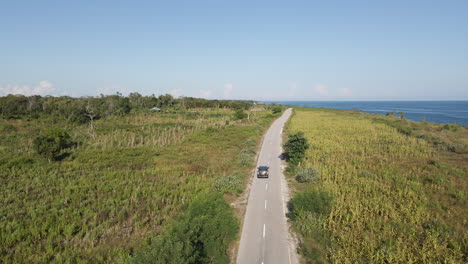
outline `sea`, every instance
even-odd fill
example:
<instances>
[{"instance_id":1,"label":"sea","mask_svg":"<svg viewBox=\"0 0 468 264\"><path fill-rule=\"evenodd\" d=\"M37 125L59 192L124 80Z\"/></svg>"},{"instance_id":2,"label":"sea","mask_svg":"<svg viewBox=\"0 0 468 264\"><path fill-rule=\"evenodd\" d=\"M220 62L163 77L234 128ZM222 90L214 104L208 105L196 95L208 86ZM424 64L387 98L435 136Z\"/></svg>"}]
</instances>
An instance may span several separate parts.
<instances>
[{"instance_id":1,"label":"sea","mask_svg":"<svg viewBox=\"0 0 468 264\"><path fill-rule=\"evenodd\" d=\"M375 113L385 115L389 112L395 112L395 116L399 116L398 112L403 112L406 119L414 121L421 121L425 119L427 122L442 123L456 123L464 126L468 126L468 101L271 101L266 103L273 103L294 106L301 106L319 108L327 108L347 110L357 110L370 113Z\"/></svg>"}]
</instances>

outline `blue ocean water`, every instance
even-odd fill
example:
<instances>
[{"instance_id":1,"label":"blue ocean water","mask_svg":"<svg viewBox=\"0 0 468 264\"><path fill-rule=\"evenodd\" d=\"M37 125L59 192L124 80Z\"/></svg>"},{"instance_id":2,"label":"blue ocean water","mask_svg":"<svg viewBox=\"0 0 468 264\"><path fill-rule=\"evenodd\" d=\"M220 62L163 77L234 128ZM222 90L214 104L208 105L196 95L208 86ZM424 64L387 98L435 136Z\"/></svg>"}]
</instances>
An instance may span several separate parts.
<instances>
[{"instance_id":1,"label":"blue ocean water","mask_svg":"<svg viewBox=\"0 0 468 264\"><path fill-rule=\"evenodd\" d=\"M276 101L267 103L274 103L295 106L303 106L319 108L328 108L349 110L356 109L364 112L375 113L384 115L388 112L392 111L396 112L403 112L406 118L413 121L421 121L424 117L428 122L443 123L455 123L468 126L468 101Z\"/></svg>"}]
</instances>

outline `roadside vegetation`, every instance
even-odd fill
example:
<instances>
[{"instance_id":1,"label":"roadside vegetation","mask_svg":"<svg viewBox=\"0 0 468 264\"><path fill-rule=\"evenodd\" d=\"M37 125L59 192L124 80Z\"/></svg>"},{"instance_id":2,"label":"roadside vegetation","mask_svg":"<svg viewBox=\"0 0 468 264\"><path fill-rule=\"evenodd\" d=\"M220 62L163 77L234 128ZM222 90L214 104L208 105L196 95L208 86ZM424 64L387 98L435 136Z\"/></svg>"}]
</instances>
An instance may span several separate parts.
<instances>
[{"instance_id":1,"label":"roadside vegetation","mask_svg":"<svg viewBox=\"0 0 468 264\"><path fill-rule=\"evenodd\" d=\"M290 135L302 131L309 144L304 160L288 168L289 179L296 191L290 203L290 218L300 238L300 251L308 263L467 263L467 222L468 128L454 124L444 125L425 122L412 122L393 115L383 116L350 111L304 108L295 108L293 116L286 128Z\"/></svg>"},{"instance_id":2,"label":"roadside vegetation","mask_svg":"<svg viewBox=\"0 0 468 264\"><path fill-rule=\"evenodd\" d=\"M238 222L228 204L242 191L253 164L256 147L264 131L276 116L268 107L262 111L250 112L252 102L232 101L213 101L191 98L174 99L170 96L142 96L134 93L126 97L119 95L83 98L6 96L0 98L0 263L109 263L144 262L156 253L162 260L171 257L182 261L177 263L227 262L226 248L237 235ZM241 118L235 113L240 110L250 115ZM148 109L158 106L163 111L153 112Z\"/></svg>"}]
</instances>

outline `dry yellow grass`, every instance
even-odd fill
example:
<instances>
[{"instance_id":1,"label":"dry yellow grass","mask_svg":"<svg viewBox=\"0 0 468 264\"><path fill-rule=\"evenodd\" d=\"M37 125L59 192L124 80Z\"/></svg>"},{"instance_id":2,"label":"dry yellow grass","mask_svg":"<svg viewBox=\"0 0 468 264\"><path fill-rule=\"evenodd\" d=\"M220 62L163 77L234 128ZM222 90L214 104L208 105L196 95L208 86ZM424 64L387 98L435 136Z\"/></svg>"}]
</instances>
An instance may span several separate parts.
<instances>
[{"instance_id":1,"label":"dry yellow grass","mask_svg":"<svg viewBox=\"0 0 468 264\"><path fill-rule=\"evenodd\" d=\"M463 221L463 214L466 210L466 185L456 186L451 180L462 178L466 183L466 168L453 168L438 165L434 160L439 160L441 154L427 141L416 137L404 135L394 128L381 123L374 122L371 115L341 111L295 108L295 114L288 126L288 132L303 131L310 144L305 160L300 167L314 167L321 172L320 180L311 183L297 184L296 189L300 192L306 190L322 190L332 195L334 199L331 213L324 217L304 213L294 220L294 226L301 235L303 254L311 261L338 263L462 263L466 261L466 219ZM449 210L433 210L434 204L440 204L439 199L447 199L462 213L454 214ZM457 226L449 224L456 219L465 223ZM448 198L452 192L458 193L458 197Z\"/></svg>"}]
</instances>

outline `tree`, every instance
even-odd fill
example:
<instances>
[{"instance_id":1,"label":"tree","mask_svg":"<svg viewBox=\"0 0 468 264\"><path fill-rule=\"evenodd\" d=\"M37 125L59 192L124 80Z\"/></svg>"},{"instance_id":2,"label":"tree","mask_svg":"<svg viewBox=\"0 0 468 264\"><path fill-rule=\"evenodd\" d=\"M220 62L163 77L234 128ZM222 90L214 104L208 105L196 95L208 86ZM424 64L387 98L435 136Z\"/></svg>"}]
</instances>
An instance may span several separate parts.
<instances>
[{"instance_id":1,"label":"tree","mask_svg":"<svg viewBox=\"0 0 468 264\"><path fill-rule=\"evenodd\" d=\"M88 117L90 126L89 127L89 132L93 138L94 139L96 139L95 128L94 124L94 120L98 118L99 116L99 102L96 101L98 100L93 100L93 98L89 98L85 109L85 113L84 115Z\"/></svg>"},{"instance_id":2,"label":"tree","mask_svg":"<svg viewBox=\"0 0 468 264\"><path fill-rule=\"evenodd\" d=\"M64 130L55 128L48 131L43 135L36 137L33 142L33 146L36 152L40 155L48 159L49 162L57 157L61 150L69 148L74 144L71 139L70 135Z\"/></svg>"},{"instance_id":3,"label":"tree","mask_svg":"<svg viewBox=\"0 0 468 264\"><path fill-rule=\"evenodd\" d=\"M175 101L175 100L172 95L168 94L164 94L166 95L160 95L158 98L159 107L172 107L174 105Z\"/></svg>"},{"instance_id":4,"label":"tree","mask_svg":"<svg viewBox=\"0 0 468 264\"><path fill-rule=\"evenodd\" d=\"M284 149L287 155L287 159L291 164L296 165L300 163L304 158L305 154L305 152L309 147L309 145L306 138L305 137L303 132L297 132L292 134L291 133L288 137L288 141L284 144Z\"/></svg>"}]
</instances>

